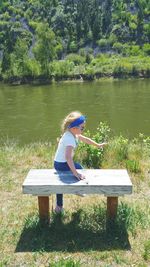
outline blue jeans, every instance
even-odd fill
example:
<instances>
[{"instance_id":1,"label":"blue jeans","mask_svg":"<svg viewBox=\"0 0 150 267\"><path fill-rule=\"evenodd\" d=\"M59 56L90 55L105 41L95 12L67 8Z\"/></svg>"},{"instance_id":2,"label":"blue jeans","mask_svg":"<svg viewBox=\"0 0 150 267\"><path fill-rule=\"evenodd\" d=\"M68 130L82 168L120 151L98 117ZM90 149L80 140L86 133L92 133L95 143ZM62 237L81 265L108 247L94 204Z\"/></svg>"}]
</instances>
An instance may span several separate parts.
<instances>
[{"instance_id":1,"label":"blue jeans","mask_svg":"<svg viewBox=\"0 0 150 267\"><path fill-rule=\"evenodd\" d=\"M58 162L54 161L54 168L58 171L70 171L70 168L68 164L66 163L68 162ZM57 194L56 197L56 202L58 206L63 206L63 195L61 194ZM83 168L79 163L75 163L74 161L75 168L78 169L83 169Z\"/></svg>"}]
</instances>

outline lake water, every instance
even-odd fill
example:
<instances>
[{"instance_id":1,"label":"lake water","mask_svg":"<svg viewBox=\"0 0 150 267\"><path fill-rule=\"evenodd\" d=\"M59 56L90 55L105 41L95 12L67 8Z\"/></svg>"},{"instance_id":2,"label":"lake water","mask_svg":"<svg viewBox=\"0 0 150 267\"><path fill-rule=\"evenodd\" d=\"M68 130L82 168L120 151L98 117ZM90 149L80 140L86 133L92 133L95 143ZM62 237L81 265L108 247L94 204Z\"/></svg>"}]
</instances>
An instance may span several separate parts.
<instances>
[{"instance_id":1,"label":"lake water","mask_svg":"<svg viewBox=\"0 0 150 267\"><path fill-rule=\"evenodd\" d=\"M116 81L112 80L95 82L88 83L84 82L60 83L43 86L33 86L29 85L17 86L11 86L0 84L0 140L12 139L22 144L26 144L38 141L50 141L55 142L56 138L60 135L60 125L63 118L71 111L76 110L80 110L83 114L87 115L87 123L86 128L94 133L100 121L107 122L115 135L122 134L130 138L137 136L140 132L150 136L150 79L139 80L122 80Z\"/></svg>"}]
</instances>

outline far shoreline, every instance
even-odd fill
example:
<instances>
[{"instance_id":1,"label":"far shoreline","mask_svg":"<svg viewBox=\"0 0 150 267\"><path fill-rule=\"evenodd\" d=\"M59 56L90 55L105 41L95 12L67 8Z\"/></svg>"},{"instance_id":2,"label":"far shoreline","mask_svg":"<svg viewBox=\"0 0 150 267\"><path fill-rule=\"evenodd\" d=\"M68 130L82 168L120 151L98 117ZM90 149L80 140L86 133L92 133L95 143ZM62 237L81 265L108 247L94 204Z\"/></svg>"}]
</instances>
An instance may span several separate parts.
<instances>
[{"instance_id":1,"label":"far shoreline","mask_svg":"<svg viewBox=\"0 0 150 267\"><path fill-rule=\"evenodd\" d=\"M119 77L113 76L115 75L106 74L99 78L95 77L97 75L93 75L93 77L87 77L80 75L85 78L70 78L70 76L66 77L62 77L58 79L52 78L53 79L47 78L42 78L42 79L38 77L35 79L36 78L31 79L27 79L26 77L21 78L17 77L12 77L11 80L7 80L1 79L0 84L8 85L12 86L29 85L37 86L40 85L48 85L60 83L80 83L95 82L108 81L135 80L149 79L150 77L150 75L127 75L123 75Z\"/></svg>"}]
</instances>

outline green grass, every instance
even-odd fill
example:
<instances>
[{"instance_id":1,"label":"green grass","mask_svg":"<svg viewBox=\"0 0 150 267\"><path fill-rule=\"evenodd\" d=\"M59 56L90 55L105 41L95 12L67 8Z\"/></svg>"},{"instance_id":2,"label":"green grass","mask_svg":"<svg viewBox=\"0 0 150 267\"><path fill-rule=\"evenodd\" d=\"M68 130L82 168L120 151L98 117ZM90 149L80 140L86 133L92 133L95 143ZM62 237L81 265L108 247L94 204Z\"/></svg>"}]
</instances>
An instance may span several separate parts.
<instances>
[{"instance_id":1,"label":"green grass","mask_svg":"<svg viewBox=\"0 0 150 267\"><path fill-rule=\"evenodd\" d=\"M146 261L150 260L150 240L149 240L145 242L144 245L144 252L143 257Z\"/></svg>"},{"instance_id":2,"label":"green grass","mask_svg":"<svg viewBox=\"0 0 150 267\"><path fill-rule=\"evenodd\" d=\"M106 206L103 201L102 204L87 206L89 207L84 207L73 211L75 212L66 211L65 214L57 215L54 212L51 216L51 221L50 225L45 225L39 221L38 214L30 214L25 220L23 231L16 249L17 252L24 251L56 251L54 250L76 252L80 251L84 252L92 250L98 250L103 251L111 248L116 249L129 249L130 247L128 236L129 232L132 236L136 236L138 227L142 229L150 227L150 217L147 219L147 210L143 211L137 206L135 207L130 206L126 203L121 202L118 208L118 214L115 222L109 222L109 225L106 224Z\"/></svg>"},{"instance_id":3,"label":"green grass","mask_svg":"<svg viewBox=\"0 0 150 267\"><path fill-rule=\"evenodd\" d=\"M104 151L100 162L102 168L122 168L127 167L131 177L134 187L134 193L130 196L120 197L117 218L113 223L106 224L106 197L95 195L88 196L85 198L81 198L75 195L64 195L65 211L64 215L57 215L52 212L52 204L54 207L55 197L50 196L50 201L51 223L46 226L39 221L38 214L37 197L22 194L21 188L25 177L31 168L52 168L55 147L48 143L44 144L40 143L22 147L15 144L7 143L0 147L0 219L1 223L0 232L0 267L7 266L49 266L55 267L63 266L67 267L90 266L135 266L144 267L150 265L150 200L149 195L150 185L149 181L150 177L150 153L149 140L144 137L140 140L126 140L122 137L110 138L108 147ZM79 149L77 156L82 160ZM97 157L96 151L93 158ZM139 162L137 166L135 162Z\"/></svg>"},{"instance_id":4,"label":"green grass","mask_svg":"<svg viewBox=\"0 0 150 267\"><path fill-rule=\"evenodd\" d=\"M62 260L59 261L54 263L49 264L49 267L80 267L81 266L79 261L75 261L71 259L67 260L62 259Z\"/></svg>"}]
</instances>

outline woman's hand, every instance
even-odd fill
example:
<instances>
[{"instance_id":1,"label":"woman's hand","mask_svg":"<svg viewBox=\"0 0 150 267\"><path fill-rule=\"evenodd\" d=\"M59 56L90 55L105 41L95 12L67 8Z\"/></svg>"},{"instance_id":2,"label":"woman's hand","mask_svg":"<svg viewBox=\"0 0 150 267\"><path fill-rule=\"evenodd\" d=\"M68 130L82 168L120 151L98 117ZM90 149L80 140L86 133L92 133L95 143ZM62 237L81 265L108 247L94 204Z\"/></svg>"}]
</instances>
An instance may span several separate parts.
<instances>
[{"instance_id":1,"label":"woman's hand","mask_svg":"<svg viewBox=\"0 0 150 267\"><path fill-rule=\"evenodd\" d=\"M78 180L84 180L86 177L82 174L78 173L75 175Z\"/></svg>"},{"instance_id":2,"label":"woman's hand","mask_svg":"<svg viewBox=\"0 0 150 267\"><path fill-rule=\"evenodd\" d=\"M102 148L108 144L107 142L103 142L103 143L98 144L98 148Z\"/></svg>"}]
</instances>

